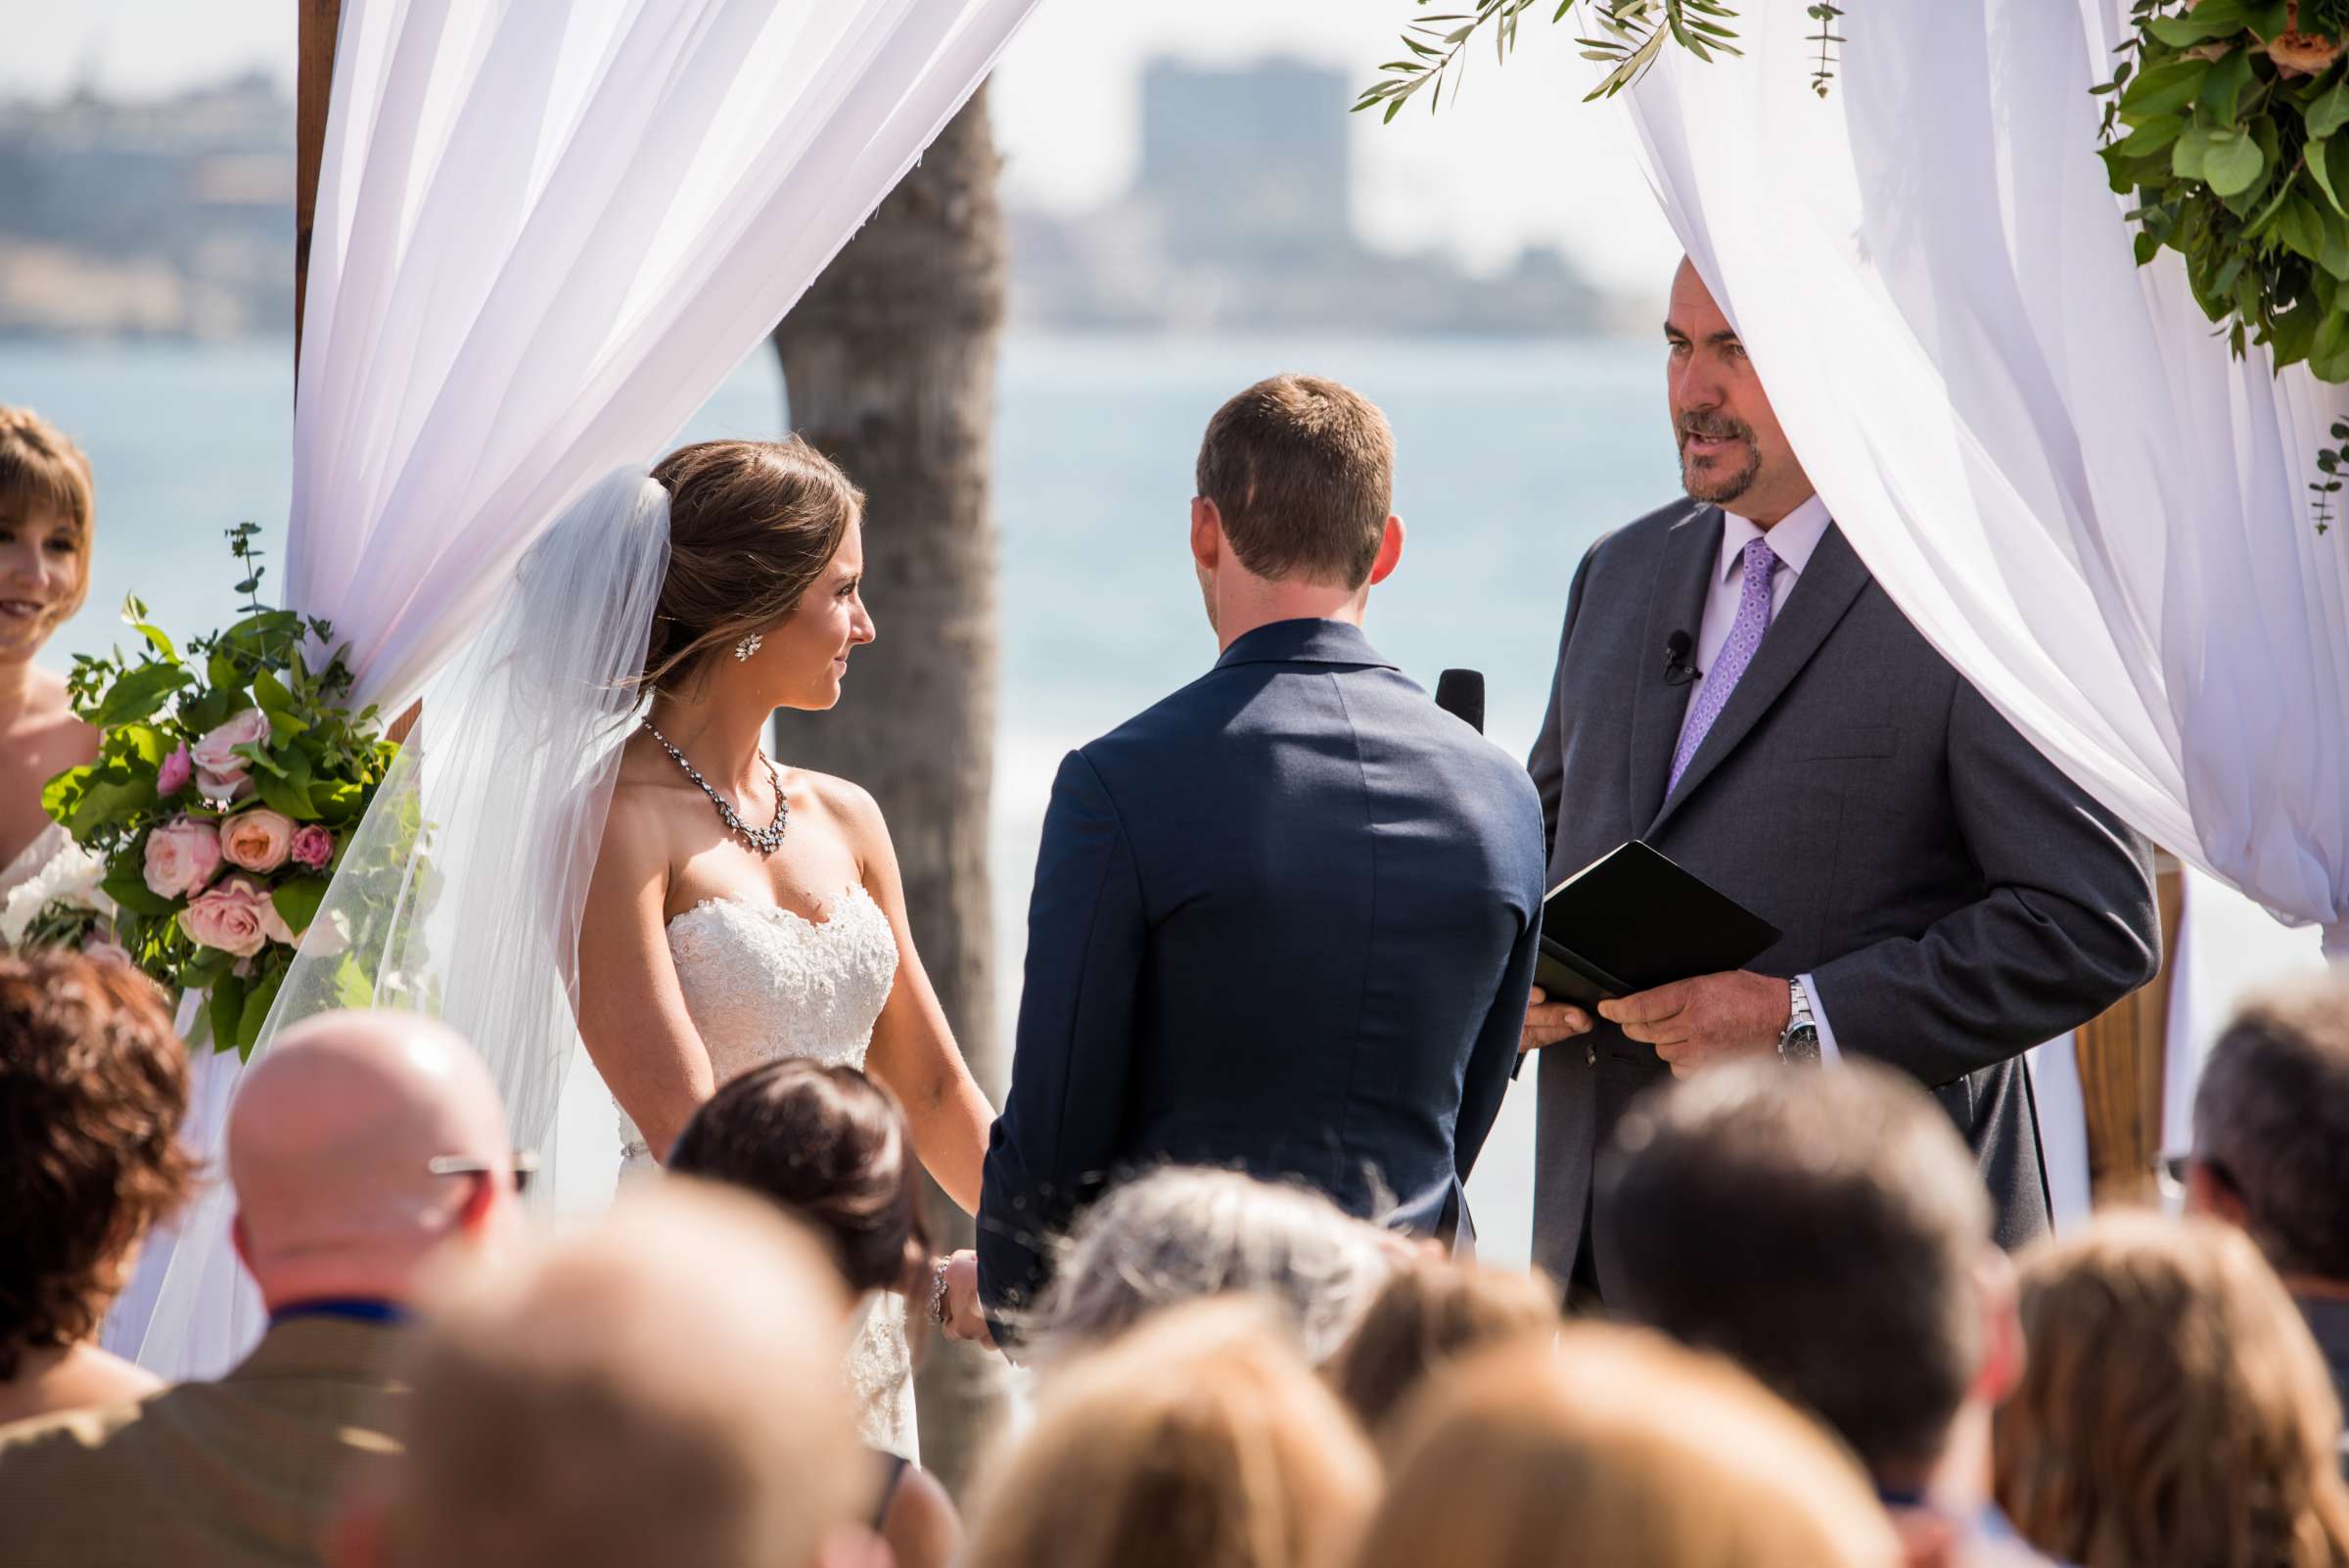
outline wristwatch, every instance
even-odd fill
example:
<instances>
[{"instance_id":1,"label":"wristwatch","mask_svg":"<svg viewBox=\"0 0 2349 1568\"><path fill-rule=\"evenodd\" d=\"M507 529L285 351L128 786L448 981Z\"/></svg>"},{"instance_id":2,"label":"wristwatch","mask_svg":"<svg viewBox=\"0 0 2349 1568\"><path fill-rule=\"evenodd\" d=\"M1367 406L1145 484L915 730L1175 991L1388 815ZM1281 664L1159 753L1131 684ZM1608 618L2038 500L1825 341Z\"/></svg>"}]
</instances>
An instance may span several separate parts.
<instances>
[{"instance_id":1,"label":"wristwatch","mask_svg":"<svg viewBox=\"0 0 2349 1568\"><path fill-rule=\"evenodd\" d=\"M1777 1041L1777 1051L1781 1061L1794 1065L1815 1066L1821 1060L1817 1023L1809 995L1801 979L1789 980L1790 1013L1788 1024Z\"/></svg>"}]
</instances>

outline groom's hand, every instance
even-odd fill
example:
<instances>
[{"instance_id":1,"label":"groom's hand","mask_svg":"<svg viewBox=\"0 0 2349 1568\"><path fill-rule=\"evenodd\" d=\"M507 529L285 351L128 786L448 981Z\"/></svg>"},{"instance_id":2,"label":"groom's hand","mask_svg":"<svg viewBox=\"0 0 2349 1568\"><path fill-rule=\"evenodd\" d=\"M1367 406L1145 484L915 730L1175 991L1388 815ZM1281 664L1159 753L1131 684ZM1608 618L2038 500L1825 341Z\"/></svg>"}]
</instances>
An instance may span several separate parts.
<instances>
[{"instance_id":1,"label":"groom's hand","mask_svg":"<svg viewBox=\"0 0 2349 1568\"><path fill-rule=\"evenodd\" d=\"M990 1349L996 1348L980 1301L976 1253L967 1249L951 1254L947 1265L945 1314L943 1328L948 1340L977 1343Z\"/></svg>"},{"instance_id":2,"label":"groom's hand","mask_svg":"<svg viewBox=\"0 0 2349 1568\"><path fill-rule=\"evenodd\" d=\"M1651 1044L1678 1079L1742 1057L1773 1053L1790 1018L1791 994L1786 981L1740 971L1704 976L1598 1003L1600 1016L1618 1025L1629 1039Z\"/></svg>"},{"instance_id":3,"label":"groom's hand","mask_svg":"<svg viewBox=\"0 0 2349 1568\"><path fill-rule=\"evenodd\" d=\"M1520 1055L1589 1032L1593 1026L1590 1016L1581 1007L1567 1003L1549 1003L1542 987L1531 989L1525 1022L1521 1032L1519 1050Z\"/></svg>"}]
</instances>

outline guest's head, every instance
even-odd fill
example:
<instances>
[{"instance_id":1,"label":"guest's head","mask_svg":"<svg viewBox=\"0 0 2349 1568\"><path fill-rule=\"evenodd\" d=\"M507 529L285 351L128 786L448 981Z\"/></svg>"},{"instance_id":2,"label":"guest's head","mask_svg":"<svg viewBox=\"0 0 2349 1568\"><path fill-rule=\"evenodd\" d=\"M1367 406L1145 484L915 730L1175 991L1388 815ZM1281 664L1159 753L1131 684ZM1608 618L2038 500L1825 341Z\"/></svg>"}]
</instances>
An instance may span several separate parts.
<instances>
[{"instance_id":1,"label":"guest's head","mask_svg":"<svg viewBox=\"0 0 2349 1568\"><path fill-rule=\"evenodd\" d=\"M870 1498L870 1478L839 1369L842 1292L816 1243L767 1203L682 1179L626 1194L600 1226L557 1240L518 1268L479 1272L431 1302L413 1381L404 1456L340 1531L339 1568L797 1568L833 1560Z\"/></svg>"},{"instance_id":2,"label":"guest's head","mask_svg":"<svg viewBox=\"0 0 2349 1568\"><path fill-rule=\"evenodd\" d=\"M230 1112L226 1142L229 1172L237 1199L235 1245L269 1307L330 1296L406 1300L425 1260L442 1250L494 1251L510 1244L519 1222L518 1171L496 1086L466 1041L436 1021L407 1012L336 1012L289 1028L247 1071Z\"/></svg>"},{"instance_id":3,"label":"guest's head","mask_svg":"<svg viewBox=\"0 0 2349 1568\"><path fill-rule=\"evenodd\" d=\"M841 470L803 438L780 441L717 440L689 444L664 457L651 474L670 494L668 564L654 615L644 683L660 696L688 701L709 697L714 683L774 707L824 710L837 704L849 654L876 634L861 598L863 494Z\"/></svg>"},{"instance_id":4,"label":"guest's head","mask_svg":"<svg viewBox=\"0 0 2349 1568\"><path fill-rule=\"evenodd\" d=\"M2234 1228L2195 1219L2176 1222L2150 1213L2114 1213L2097 1218L2084 1232L2030 1253L2022 1267L2022 1314L2031 1354L2022 1384L1997 1417L1997 1497L2021 1532L2044 1551L2086 1568L2338 1568L2349 1563L2349 1494L2335 1468L2341 1414L2325 1365L2299 1314L2249 1239Z\"/></svg>"},{"instance_id":5,"label":"guest's head","mask_svg":"<svg viewBox=\"0 0 2349 1568\"><path fill-rule=\"evenodd\" d=\"M852 1293L906 1289L927 1263L930 1252L920 1211L919 1172L901 1112L888 1090L853 1067L825 1065L804 1058L784 1058L735 1077L698 1109L672 1147L667 1170L745 1188L782 1206L826 1241Z\"/></svg>"},{"instance_id":6,"label":"guest's head","mask_svg":"<svg viewBox=\"0 0 2349 1568\"><path fill-rule=\"evenodd\" d=\"M1698 1568L1883 1568L1900 1559L1890 1524L1864 1477L1823 1432L1730 1364L1634 1330L1583 1323L1563 1330L1555 1344L1524 1340L1493 1349L1438 1376L1403 1410L1392 1447L1385 1500L1364 1529L1354 1568L1616 1568L1646 1564Z\"/></svg>"},{"instance_id":7,"label":"guest's head","mask_svg":"<svg viewBox=\"0 0 2349 1568\"><path fill-rule=\"evenodd\" d=\"M1044 1393L1033 1428L984 1484L967 1568L1313 1568L1339 1558L1377 1495L1376 1463L1364 1439L1332 1395L1298 1358L1285 1333L1255 1303L1199 1303L1165 1314L1063 1370Z\"/></svg>"},{"instance_id":8,"label":"guest's head","mask_svg":"<svg viewBox=\"0 0 2349 1568\"><path fill-rule=\"evenodd\" d=\"M2274 991L2251 1001L2237 1013L2203 1064L2193 1111L2194 1148L2187 1173L2189 1207L2242 1225L2259 1245L2276 1270L2292 1286L2349 1285L2349 971L2335 969L2325 976Z\"/></svg>"},{"instance_id":9,"label":"guest's head","mask_svg":"<svg viewBox=\"0 0 2349 1568\"><path fill-rule=\"evenodd\" d=\"M92 468L79 448L57 428L30 410L0 405L0 664L29 662L51 635L86 599L90 584L90 553L95 529Z\"/></svg>"},{"instance_id":10,"label":"guest's head","mask_svg":"<svg viewBox=\"0 0 2349 1568\"><path fill-rule=\"evenodd\" d=\"M1385 418L1376 406L1341 384L1318 377L1282 374L1258 383L1227 400L1212 418L1197 457L1190 544L1210 622L1226 642L1270 621L1317 617L1359 618L1369 587L1391 575L1401 555L1405 530L1391 508L1394 441Z\"/></svg>"},{"instance_id":11,"label":"guest's head","mask_svg":"<svg viewBox=\"0 0 2349 1568\"><path fill-rule=\"evenodd\" d=\"M1268 1183L1226 1170L1171 1167L1131 1179L1085 1209L1061 1249L1053 1279L1028 1331L1040 1360L1105 1342L1160 1309L1188 1301L1222 1295L1256 1295L1272 1302L1292 1327L1309 1360L1317 1364L1334 1352L1389 1272L1400 1249L1393 1239L1303 1186Z\"/></svg>"},{"instance_id":12,"label":"guest's head","mask_svg":"<svg viewBox=\"0 0 2349 1568\"><path fill-rule=\"evenodd\" d=\"M1639 1102L1624 1120L1601 1170L1595 1208L1602 1257L1614 1261L1608 1301L1630 1318L1730 1358L1838 1432L1885 1485L1921 1491L1950 1458L1978 1491L1987 1412L2013 1383L2021 1355L2010 1268L1992 1243L1992 1210L1974 1162L1944 1113L1915 1085L1873 1064L1852 1060L1828 1072L1791 1072L1774 1062L1717 1070ZM1950 1453L1962 1411L1969 1453Z\"/></svg>"},{"instance_id":13,"label":"guest's head","mask_svg":"<svg viewBox=\"0 0 2349 1568\"><path fill-rule=\"evenodd\" d=\"M13 1378L26 1356L80 1343L95 1335L151 1226L172 1213L189 1191L193 1169L177 1138L189 1099L185 1050L153 985L128 966L64 953L0 954L0 1383Z\"/></svg>"},{"instance_id":14,"label":"guest's head","mask_svg":"<svg viewBox=\"0 0 2349 1568\"><path fill-rule=\"evenodd\" d=\"M1781 427L1741 339L1691 261L1683 258L1673 280L1665 327L1668 349L1668 393L1685 490L1693 499L1719 504L1766 528L1783 518L1815 492Z\"/></svg>"},{"instance_id":15,"label":"guest's head","mask_svg":"<svg viewBox=\"0 0 2349 1568\"><path fill-rule=\"evenodd\" d=\"M1372 1300L1358 1325L1329 1362L1327 1372L1333 1387L1368 1431L1380 1433L1391 1415L1430 1373L1490 1346L1523 1337L1547 1339L1560 1324L1557 1290L1540 1276L1460 1265L1440 1258L1415 1257L1401 1263Z\"/></svg>"}]
</instances>

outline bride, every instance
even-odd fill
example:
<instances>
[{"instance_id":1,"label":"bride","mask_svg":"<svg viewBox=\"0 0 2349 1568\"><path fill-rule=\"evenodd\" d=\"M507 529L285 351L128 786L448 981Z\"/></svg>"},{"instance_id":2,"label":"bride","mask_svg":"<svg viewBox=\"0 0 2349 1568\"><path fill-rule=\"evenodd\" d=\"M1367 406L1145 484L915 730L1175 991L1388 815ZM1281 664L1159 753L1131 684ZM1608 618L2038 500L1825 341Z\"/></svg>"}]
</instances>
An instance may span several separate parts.
<instances>
[{"instance_id":1,"label":"bride","mask_svg":"<svg viewBox=\"0 0 2349 1568\"><path fill-rule=\"evenodd\" d=\"M681 448L652 470L668 496L668 551L641 676L651 704L622 751L579 925L577 1013L580 1037L619 1106L626 1175L651 1168L716 1085L760 1063L789 1054L866 1069L898 1096L924 1166L954 1202L975 1213L991 1108L966 1069L913 945L889 830L871 797L853 783L769 761L760 741L775 709L828 710L839 702L853 651L876 636L861 595L861 493L814 448L796 438L784 442L712 441ZM902 1299L887 1297L867 1315L853 1360L869 1443L913 1456L913 1411Z\"/></svg>"}]
</instances>

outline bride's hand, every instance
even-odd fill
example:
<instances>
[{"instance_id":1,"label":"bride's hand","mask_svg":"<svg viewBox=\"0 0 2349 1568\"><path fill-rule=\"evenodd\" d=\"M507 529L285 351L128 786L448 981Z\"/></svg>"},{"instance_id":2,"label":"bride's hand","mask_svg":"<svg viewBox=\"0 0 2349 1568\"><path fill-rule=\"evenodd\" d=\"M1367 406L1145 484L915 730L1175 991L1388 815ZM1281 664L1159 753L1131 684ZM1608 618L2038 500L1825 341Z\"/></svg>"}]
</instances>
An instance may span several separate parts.
<instances>
[{"instance_id":1,"label":"bride's hand","mask_svg":"<svg viewBox=\"0 0 2349 1568\"><path fill-rule=\"evenodd\" d=\"M944 1260L944 1294L942 1316L937 1318L948 1339L959 1342L976 1343L990 1349L997 1348L980 1302L976 1253L963 1249Z\"/></svg>"}]
</instances>

